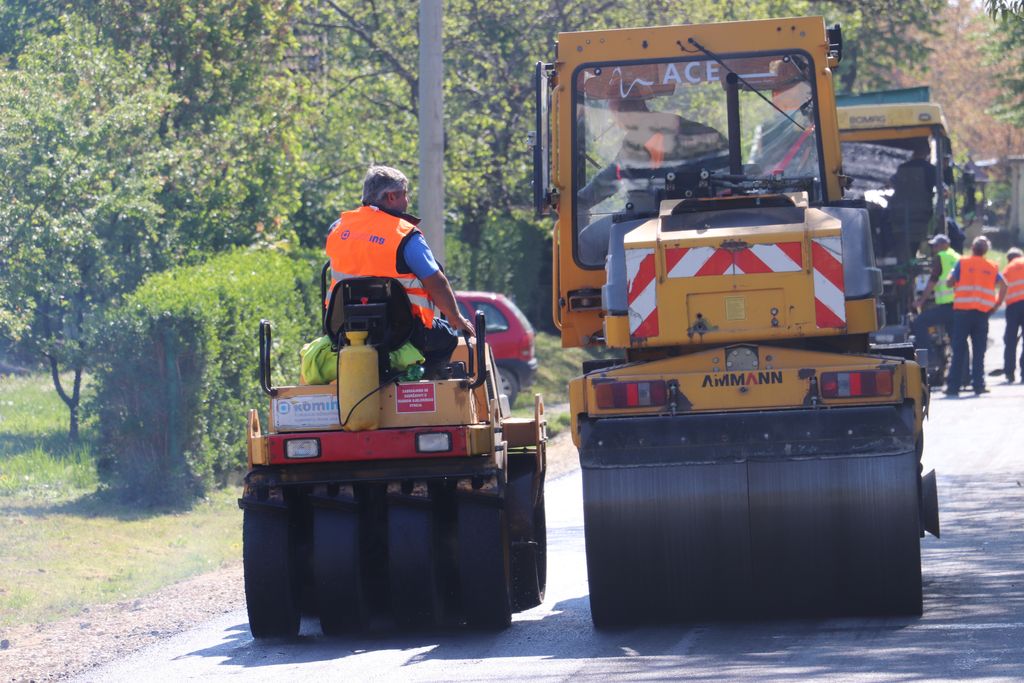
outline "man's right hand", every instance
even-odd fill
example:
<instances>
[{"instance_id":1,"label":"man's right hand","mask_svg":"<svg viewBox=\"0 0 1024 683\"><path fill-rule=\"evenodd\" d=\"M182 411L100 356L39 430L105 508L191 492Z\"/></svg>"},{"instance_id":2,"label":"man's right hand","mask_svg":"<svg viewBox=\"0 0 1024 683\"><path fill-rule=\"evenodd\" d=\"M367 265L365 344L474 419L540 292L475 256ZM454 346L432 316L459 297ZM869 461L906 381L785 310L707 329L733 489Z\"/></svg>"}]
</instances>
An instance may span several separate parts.
<instances>
[{"instance_id":1,"label":"man's right hand","mask_svg":"<svg viewBox=\"0 0 1024 683\"><path fill-rule=\"evenodd\" d=\"M913 304L914 309L918 312L922 312L925 302L922 297L918 297Z\"/></svg>"},{"instance_id":2,"label":"man's right hand","mask_svg":"<svg viewBox=\"0 0 1024 683\"><path fill-rule=\"evenodd\" d=\"M476 336L476 331L473 323L460 314L455 320L449 322L460 332L464 332L475 338Z\"/></svg>"}]
</instances>

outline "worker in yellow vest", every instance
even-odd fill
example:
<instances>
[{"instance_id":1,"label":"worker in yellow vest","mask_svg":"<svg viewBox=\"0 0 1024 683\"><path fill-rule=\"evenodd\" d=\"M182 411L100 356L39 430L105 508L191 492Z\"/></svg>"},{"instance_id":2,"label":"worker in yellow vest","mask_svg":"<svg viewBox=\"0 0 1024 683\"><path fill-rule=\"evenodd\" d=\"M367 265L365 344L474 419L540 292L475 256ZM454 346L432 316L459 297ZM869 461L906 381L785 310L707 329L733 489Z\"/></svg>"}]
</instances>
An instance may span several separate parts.
<instances>
[{"instance_id":1,"label":"worker in yellow vest","mask_svg":"<svg viewBox=\"0 0 1024 683\"><path fill-rule=\"evenodd\" d=\"M971 340L973 391L977 395L987 392L984 381L984 356L987 344L988 318L1002 303L1006 296L1007 286L995 263L985 258L990 246L987 237L979 236L972 242L972 255L959 260L946 282L954 288L952 356L951 368L947 380L946 396L958 396L960 387L960 381L966 360L967 340Z\"/></svg>"},{"instance_id":2,"label":"worker in yellow vest","mask_svg":"<svg viewBox=\"0 0 1024 683\"><path fill-rule=\"evenodd\" d=\"M437 376L447 364L457 344L459 331L475 336L474 326L459 311L450 283L438 264L418 227L419 219L406 213L408 206L408 179L401 171L387 166L371 166L363 180L362 206L356 210L344 212L330 228L326 244L326 251L331 263L332 287L340 280L356 277L389 277L400 281L408 294L416 322L409 341L425 356L424 367L429 376ZM446 316L446 321L435 315L438 310Z\"/></svg>"},{"instance_id":3,"label":"worker in yellow vest","mask_svg":"<svg viewBox=\"0 0 1024 683\"><path fill-rule=\"evenodd\" d=\"M1019 248L1014 247L1007 251L1008 263L1001 274L1006 284L1006 327L1004 337L1004 374L1008 382L1015 382L1015 370L1016 352L1019 330L1024 330L1024 252ZM1020 360L1021 370L1021 381L1024 382L1024 343L1022 347Z\"/></svg>"},{"instance_id":4,"label":"worker in yellow vest","mask_svg":"<svg viewBox=\"0 0 1024 683\"><path fill-rule=\"evenodd\" d=\"M929 279L923 292L914 302L915 309L922 312L911 322L911 330L914 336L916 348L930 348L928 328L937 325L943 325L950 334L952 330L954 291L946 282L960 258L959 254L951 248L949 236L943 234L936 234L929 241L933 257ZM923 308L934 292L934 306L927 309Z\"/></svg>"}]
</instances>

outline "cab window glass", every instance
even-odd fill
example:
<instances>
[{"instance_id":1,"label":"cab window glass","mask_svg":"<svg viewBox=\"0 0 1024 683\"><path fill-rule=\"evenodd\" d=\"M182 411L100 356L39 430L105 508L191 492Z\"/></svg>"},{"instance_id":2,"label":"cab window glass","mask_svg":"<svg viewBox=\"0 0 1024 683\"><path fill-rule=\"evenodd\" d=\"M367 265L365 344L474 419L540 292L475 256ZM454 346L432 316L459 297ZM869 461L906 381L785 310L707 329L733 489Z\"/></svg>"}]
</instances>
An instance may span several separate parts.
<instances>
[{"instance_id":1,"label":"cab window glass","mask_svg":"<svg viewBox=\"0 0 1024 683\"><path fill-rule=\"evenodd\" d=\"M669 62L593 65L578 70L575 80L576 123L574 160L576 255L582 266L603 267L612 224L657 215L661 200L697 196L700 177L730 172L726 76L740 78L738 97L741 159L744 177L808 178L817 185L821 178L810 59L799 53L781 53L747 58L691 59Z\"/></svg>"}]
</instances>

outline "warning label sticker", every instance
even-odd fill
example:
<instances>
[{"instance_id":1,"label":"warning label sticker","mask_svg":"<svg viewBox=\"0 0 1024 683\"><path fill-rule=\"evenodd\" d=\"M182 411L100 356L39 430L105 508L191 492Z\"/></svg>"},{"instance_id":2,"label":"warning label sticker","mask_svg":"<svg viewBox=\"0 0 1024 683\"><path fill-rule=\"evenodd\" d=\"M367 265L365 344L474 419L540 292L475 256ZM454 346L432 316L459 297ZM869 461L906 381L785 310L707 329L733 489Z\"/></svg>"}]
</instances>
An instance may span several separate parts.
<instances>
[{"instance_id":1,"label":"warning label sticker","mask_svg":"<svg viewBox=\"0 0 1024 683\"><path fill-rule=\"evenodd\" d=\"M396 414L436 412L435 384L431 383L415 384L398 384L396 388Z\"/></svg>"}]
</instances>

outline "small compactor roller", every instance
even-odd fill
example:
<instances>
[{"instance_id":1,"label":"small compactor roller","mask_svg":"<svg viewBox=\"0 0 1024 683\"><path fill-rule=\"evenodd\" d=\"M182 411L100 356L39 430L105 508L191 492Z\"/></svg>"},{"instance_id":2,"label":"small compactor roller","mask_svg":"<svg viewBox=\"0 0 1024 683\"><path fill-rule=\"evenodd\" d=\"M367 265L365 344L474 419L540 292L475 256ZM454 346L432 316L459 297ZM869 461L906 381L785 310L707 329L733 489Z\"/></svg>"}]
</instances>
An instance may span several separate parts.
<instances>
[{"instance_id":1,"label":"small compactor roller","mask_svg":"<svg viewBox=\"0 0 1024 683\"><path fill-rule=\"evenodd\" d=\"M467 625L472 628L499 629L509 625L512 613L540 604L546 581L546 542L543 489L545 470L545 416L539 395L532 418L513 418L496 388L494 363L484 338L484 320L478 315L476 342L461 341L442 379L394 379L385 358L408 338L411 316L406 295L397 281L373 278L344 280L335 287L323 319L324 330L339 351L337 384L272 387L270 370L271 326L266 320L260 326L261 385L270 398L269 429L263 431L257 410L250 410L248 448L250 467L239 503L244 512L243 549L246 599L251 631L256 638L297 636L301 615L318 616L325 635L377 628Z\"/></svg>"},{"instance_id":2,"label":"small compactor roller","mask_svg":"<svg viewBox=\"0 0 1024 683\"><path fill-rule=\"evenodd\" d=\"M939 531L934 473L920 476L928 393L922 369L910 344L894 344L879 353L868 340L879 325L881 276L874 259L869 218L863 205L846 201L831 72L841 59L841 31L816 17L559 34L554 62L537 64L534 189L538 212L554 212L554 310L564 346L604 347L614 358L587 362L569 387L572 428L582 467L586 551L593 622L600 628L647 622L802 615L915 614L922 610L920 538Z\"/></svg>"}]
</instances>

